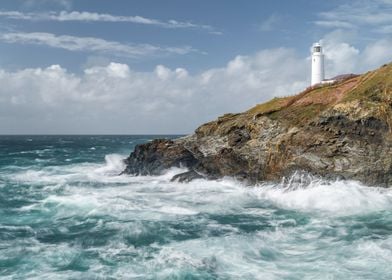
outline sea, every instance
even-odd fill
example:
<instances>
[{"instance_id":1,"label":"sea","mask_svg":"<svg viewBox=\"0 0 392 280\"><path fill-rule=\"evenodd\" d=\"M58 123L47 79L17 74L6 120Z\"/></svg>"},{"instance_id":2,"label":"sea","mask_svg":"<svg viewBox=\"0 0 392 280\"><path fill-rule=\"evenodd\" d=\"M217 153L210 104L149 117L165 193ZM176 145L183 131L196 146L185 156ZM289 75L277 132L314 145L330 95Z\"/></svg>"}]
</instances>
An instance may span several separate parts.
<instances>
[{"instance_id":1,"label":"sea","mask_svg":"<svg viewBox=\"0 0 392 280\"><path fill-rule=\"evenodd\" d=\"M144 143L158 137L175 138L179 136L132 136L95 136L0 136L0 279L306 279L392 279L392 190L366 186L354 181L329 181L302 173L297 173L278 182L267 182L251 186L231 178L216 180L196 180L189 183L170 182L171 177L185 169L176 168L168 170L160 176L139 176L119 175L124 168L124 160L137 144Z\"/></svg>"}]
</instances>

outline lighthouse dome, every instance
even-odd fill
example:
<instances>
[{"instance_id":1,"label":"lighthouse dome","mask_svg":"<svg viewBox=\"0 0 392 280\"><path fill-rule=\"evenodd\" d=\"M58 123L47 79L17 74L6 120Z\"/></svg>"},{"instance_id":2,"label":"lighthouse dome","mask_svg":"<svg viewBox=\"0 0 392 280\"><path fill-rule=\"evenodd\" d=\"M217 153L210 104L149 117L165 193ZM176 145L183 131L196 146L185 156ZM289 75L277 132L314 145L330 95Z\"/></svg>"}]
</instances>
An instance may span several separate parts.
<instances>
[{"instance_id":1,"label":"lighthouse dome","mask_svg":"<svg viewBox=\"0 0 392 280\"><path fill-rule=\"evenodd\" d=\"M312 52L315 53L320 53L322 52L322 48L320 43L316 42L318 43L314 43L313 46Z\"/></svg>"}]
</instances>

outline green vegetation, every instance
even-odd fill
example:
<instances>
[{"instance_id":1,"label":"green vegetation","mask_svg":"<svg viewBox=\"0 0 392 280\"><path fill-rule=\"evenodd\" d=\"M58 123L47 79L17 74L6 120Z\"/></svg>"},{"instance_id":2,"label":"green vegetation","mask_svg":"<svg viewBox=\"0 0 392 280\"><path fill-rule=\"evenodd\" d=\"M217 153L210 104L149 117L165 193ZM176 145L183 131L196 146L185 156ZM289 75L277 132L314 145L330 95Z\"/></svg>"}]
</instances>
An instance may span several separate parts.
<instances>
[{"instance_id":1,"label":"green vegetation","mask_svg":"<svg viewBox=\"0 0 392 280\"><path fill-rule=\"evenodd\" d=\"M392 63L384 66L378 69L359 76L350 77L332 84L321 85L316 87L309 87L299 94L285 97L275 98L265 103L257 105L244 113L223 115L216 120L203 125L196 130L199 135L209 135L214 133L225 134L235 128L240 128L245 126L252 127L252 119L256 119L262 116L266 116L273 120L277 120L290 126L304 126L325 111L333 108L342 112L359 116L371 114L374 116L378 116L392 125Z\"/></svg>"},{"instance_id":2,"label":"green vegetation","mask_svg":"<svg viewBox=\"0 0 392 280\"><path fill-rule=\"evenodd\" d=\"M284 97L280 98L276 97L271 100L265 103L256 105L256 106L249 110L247 113L252 114L267 114L275 112L280 110L287 106L288 100L292 97Z\"/></svg>"},{"instance_id":3,"label":"green vegetation","mask_svg":"<svg viewBox=\"0 0 392 280\"><path fill-rule=\"evenodd\" d=\"M270 115L268 115L271 119L278 120L278 119L283 122L289 123L296 126L300 126L307 123L323 111L329 107L327 105L319 104L311 104L306 106L295 106L283 109L284 110L274 112Z\"/></svg>"},{"instance_id":4,"label":"green vegetation","mask_svg":"<svg viewBox=\"0 0 392 280\"><path fill-rule=\"evenodd\" d=\"M265 103L256 105L245 113L253 117L266 116L272 119L298 126L305 124L324 111L338 104L349 103L356 100L360 101L364 109L377 106L382 108L385 105L392 106L392 62L376 70L357 77L352 77L333 84L322 85L315 88L309 88L297 95L280 98L275 98Z\"/></svg>"},{"instance_id":5,"label":"green vegetation","mask_svg":"<svg viewBox=\"0 0 392 280\"><path fill-rule=\"evenodd\" d=\"M392 63L383 66L375 71L369 72L361 76L361 78L357 86L349 92L346 95L343 101L351 101L360 99L364 101L381 102L390 99L392 94Z\"/></svg>"}]
</instances>

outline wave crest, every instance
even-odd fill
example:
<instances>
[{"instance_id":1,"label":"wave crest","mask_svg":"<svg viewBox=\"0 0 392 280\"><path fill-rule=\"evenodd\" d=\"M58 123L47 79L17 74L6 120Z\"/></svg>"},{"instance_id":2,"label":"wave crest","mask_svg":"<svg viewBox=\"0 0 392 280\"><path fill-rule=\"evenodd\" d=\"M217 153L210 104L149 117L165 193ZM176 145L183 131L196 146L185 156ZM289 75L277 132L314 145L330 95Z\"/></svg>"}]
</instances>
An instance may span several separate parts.
<instances>
[{"instance_id":1,"label":"wave crest","mask_svg":"<svg viewBox=\"0 0 392 280\"><path fill-rule=\"evenodd\" d=\"M280 207L305 211L320 211L333 212L340 215L346 215L357 214L365 212L392 209L392 192L387 189L366 186L356 181L346 180L328 180L305 173L299 172L287 178L282 179L281 183L277 184L269 183L265 183L258 187L256 192L258 197L269 201Z\"/></svg>"}]
</instances>

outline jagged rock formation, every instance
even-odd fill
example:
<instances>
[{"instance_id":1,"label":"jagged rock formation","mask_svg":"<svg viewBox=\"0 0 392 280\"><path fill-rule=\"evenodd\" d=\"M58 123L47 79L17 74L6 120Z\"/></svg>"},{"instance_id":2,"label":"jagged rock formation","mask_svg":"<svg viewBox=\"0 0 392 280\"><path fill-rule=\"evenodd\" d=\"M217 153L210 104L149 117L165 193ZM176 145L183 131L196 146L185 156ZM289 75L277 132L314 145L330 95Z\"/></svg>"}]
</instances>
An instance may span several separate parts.
<instances>
[{"instance_id":1,"label":"jagged rock formation","mask_svg":"<svg viewBox=\"0 0 392 280\"><path fill-rule=\"evenodd\" d=\"M124 172L130 174L158 174L167 168L174 166L186 166L190 171L173 178L185 181L200 177L215 178L230 176L246 180L252 183L267 180L277 180L298 170L333 178L355 179L371 185L392 186L392 63L378 69L359 76L351 75L333 84L310 88L297 95L284 98L276 98L266 103L258 105L245 112L237 114L227 114L196 129L194 134L175 140L157 140L136 147L126 161L127 166Z\"/></svg>"}]
</instances>

